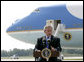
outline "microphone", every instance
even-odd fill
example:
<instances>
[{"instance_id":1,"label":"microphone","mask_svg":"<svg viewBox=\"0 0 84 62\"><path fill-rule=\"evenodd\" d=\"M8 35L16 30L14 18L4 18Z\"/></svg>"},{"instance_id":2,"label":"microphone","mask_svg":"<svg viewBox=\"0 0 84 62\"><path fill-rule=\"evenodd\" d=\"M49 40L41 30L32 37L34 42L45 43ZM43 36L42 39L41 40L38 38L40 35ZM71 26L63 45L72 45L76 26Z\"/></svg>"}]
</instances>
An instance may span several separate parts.
<instances>
[{"instance_id":1,"label":"microphone","mask_svg":"<svg viewBox=\"0 0 84 62\"><path fill-rule=\"evenodd\" d=\"M50 39L47 40L48 44L50 43Z\"/></svg>"}]
</instances>

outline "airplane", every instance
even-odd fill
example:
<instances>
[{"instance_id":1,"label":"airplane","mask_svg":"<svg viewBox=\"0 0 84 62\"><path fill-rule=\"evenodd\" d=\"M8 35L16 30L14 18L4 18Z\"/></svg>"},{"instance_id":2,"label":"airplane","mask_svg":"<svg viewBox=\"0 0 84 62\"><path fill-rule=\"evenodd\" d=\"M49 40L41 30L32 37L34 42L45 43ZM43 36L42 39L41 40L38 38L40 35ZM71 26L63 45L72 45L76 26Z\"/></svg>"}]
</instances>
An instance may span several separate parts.
<instances>
[{"instance_id":1,"label":"airplane","mask_svg":"<svg viewBox=\"0 0 84 62\"><path fill-rule=\"evenodd\" d=\"M6 32L12 37L24 42L34 44L34 46L37 42L37 38L44 36L45 36L44 32L43 30L45 25L52 25L54 29L53 30L53 35L59 37L60 39L60 41L62 48L69 49L83 49L83 4L73 4L75 5L71 4L72 5L65 4L61 4L59 5L48 6L40 7L36 8L31 14L21 19L17 19L16 22L9 27Z\"/></svg>"}]
</instances>

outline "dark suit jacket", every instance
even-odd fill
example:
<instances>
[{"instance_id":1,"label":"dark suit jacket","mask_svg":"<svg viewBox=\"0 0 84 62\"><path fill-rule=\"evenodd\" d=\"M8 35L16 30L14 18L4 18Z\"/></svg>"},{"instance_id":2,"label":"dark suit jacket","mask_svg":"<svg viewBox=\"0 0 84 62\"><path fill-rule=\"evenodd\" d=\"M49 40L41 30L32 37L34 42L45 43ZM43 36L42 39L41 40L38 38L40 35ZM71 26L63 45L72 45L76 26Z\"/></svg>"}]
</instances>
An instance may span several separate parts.
<instances>
[{"instance_id":1,"label":"dark suit jacket","mask_svg":"<svg viewBox=\"0 0 84 62\"><path fill-rule=\"evenodd\" d=\"M52 34L51 39L51 41L49 43L49 49L51 49L51 46L55 48L56 49L58 49L56 50L61 52L62 50L60 43L60 38L54 37ZM37 39L37 44L35 45L35 49L33 50L39 49L37 50L41 50L45 48L46 48L46 36L44 36L42 37Z\"/></svg>"}]
</instances>

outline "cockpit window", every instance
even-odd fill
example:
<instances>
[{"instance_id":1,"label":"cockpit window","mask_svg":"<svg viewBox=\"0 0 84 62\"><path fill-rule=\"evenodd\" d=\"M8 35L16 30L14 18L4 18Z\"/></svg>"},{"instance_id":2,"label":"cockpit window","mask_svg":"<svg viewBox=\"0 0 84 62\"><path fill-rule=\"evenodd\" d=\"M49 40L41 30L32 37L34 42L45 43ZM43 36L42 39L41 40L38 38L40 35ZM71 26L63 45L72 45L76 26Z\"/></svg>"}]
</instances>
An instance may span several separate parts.
<instances>
[{"instance_id":1,"label":"cockpit window","mask_svg":"<svg viewBox=\"0 0 84 62\"><path fill-rule=\"evenodd\" d=\"M35 9L34 12L39 12L40 10L39 9Z\"/></svg>"},{"instance_id":2,"label":"cockpit window","mask_svg":"<svg viewBox=\"0 0 84 62\"><path fill-rule=\"evenodd\" d=\"M18 19L12 23L12 25L20 21L20 19Z\"/></svg>"}]
</instances>

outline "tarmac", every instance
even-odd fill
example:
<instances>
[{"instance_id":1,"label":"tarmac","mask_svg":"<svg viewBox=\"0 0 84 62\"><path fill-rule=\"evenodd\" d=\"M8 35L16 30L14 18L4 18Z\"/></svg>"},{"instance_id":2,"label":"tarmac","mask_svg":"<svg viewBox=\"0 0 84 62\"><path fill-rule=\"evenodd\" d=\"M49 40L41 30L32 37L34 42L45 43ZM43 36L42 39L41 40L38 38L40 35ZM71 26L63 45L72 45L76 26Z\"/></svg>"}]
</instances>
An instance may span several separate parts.
<instances>
[{"instance_id":1,"label":"tarmac","mask_svg":"<svg viewBox=\"0 0 84 62\"><path fill-rule=\"evenodd\" d=\"M62 61L83 61L83 57L64 57L64 60ZM33 58L29 59L1 59L1 61L35 61L35 59Z\"/></svg>"}]
</instances>

